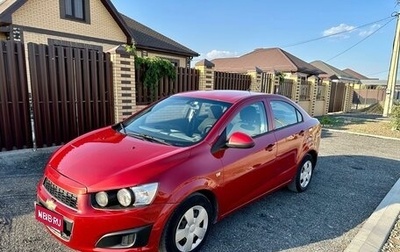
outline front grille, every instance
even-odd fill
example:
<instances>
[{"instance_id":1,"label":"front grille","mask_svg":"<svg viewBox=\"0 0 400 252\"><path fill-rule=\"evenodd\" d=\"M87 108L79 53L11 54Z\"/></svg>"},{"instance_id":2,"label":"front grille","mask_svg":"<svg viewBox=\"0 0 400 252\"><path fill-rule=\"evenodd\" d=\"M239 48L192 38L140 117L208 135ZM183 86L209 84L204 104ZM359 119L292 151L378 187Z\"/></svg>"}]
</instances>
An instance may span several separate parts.
<instances>
[{"instance_id":1,"label":"front grille","mask_svg":"<svg viewBox=\"0 0 400 252\"><path fill-rule=\"evenodd\" d=\"M77 196L59 187L49 180L50 179L45 178L43 184L47 191L55 198L64 204L75 209L77 209Z\"/></svg>"}]
</instances>

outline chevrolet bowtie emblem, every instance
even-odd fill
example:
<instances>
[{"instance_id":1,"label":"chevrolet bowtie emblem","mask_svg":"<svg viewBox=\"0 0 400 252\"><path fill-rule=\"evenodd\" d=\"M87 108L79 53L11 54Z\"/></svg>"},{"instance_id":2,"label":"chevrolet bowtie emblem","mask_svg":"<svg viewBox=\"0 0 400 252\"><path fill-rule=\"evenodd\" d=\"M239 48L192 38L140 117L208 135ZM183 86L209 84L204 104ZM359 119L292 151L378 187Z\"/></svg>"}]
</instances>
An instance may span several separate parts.
<instances>
[{"instance_id":1,"label":"chevrolet bowtie emblem","mask_svg":"<svg viewBox=\"0 0 400 252\"><path fill-rule=\"evenodd\" d=\"M44 204L46 208L52 211L54 211L56 207L56 206L55 202L51 199L47 199L45 203Z\"/></svg>"}]
</instances>

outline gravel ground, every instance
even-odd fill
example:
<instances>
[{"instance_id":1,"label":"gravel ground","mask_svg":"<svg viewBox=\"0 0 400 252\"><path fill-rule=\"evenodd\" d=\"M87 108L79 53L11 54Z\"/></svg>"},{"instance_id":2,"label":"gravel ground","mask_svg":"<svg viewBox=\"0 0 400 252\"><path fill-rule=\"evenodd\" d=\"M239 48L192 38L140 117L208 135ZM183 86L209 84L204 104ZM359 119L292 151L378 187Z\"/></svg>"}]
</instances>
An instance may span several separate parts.
<instances>
[{"instance_id":1,"label":"gravel ground","mask_svg":"<svg viewBox=\"0 0 400 252\"><path fill-rule=\"evenodd\" d=\"M382 251L383 252L396 252L400 251L400 215L395 225L394 226L392 231L385 245L383 246Z\"/></svg>"},{"instance_id":2,"label":"gravel ground","mask_svg":"<svg viewBox=\"0 0 400 252\"><path fill-rule=\"evenodd\" d=\"M328 126L327 128L339 129L351 132L368 134L386 137L397 138L400 140L400 131L393 131L389 119L376 115L372 115L349 114L343 115L332 116L334 122L333 125ZM399 216L386 242L381 251L382 252L400 252L400 212ZM399 143L398 151L400 149L400 141ZM400 157L400 151L398 153Z\"/></svg>"},{"instance_id":3,"label":"gravel ground","mask_svg":"<svg viewBox=\"0 0 400 252\"><path fill-rule=\"evenodd\" d=\"M314 177L309 189L304 193L296 194L284 189L263 198L237 211L214 226L203 250L208 252L265 251L307 252L311 251L332 252L343 251L357 233L359 229L400 176L400 157L399 153L400 141L391 140L333 132L324 131L318 164ZM36 222L33 215L33 202L35 198L35 186L43 171L43 166L52 152L48 150L40 150L36 152L28 151L5 153L0 153L0 234L0 251L9 252L40 251L52 251L67 252L71 251L52 238L41 224Z\"/></svg>"}]
</instances>

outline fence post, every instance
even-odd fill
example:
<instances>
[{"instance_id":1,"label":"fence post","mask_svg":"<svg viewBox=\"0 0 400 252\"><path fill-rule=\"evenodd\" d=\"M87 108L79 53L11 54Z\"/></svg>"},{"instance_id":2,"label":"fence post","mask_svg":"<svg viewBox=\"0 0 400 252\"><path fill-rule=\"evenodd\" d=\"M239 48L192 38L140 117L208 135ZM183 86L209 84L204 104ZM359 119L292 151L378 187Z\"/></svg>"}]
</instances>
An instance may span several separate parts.
<instances>
[{"instance_id":1,"label":"fence post","mask_svg":"<svg viewBox=\"0 0 400 252\"><path fill-rule=\"evenodd\" d=\"M288 78L288 79L292 79L293 81L292 97L291 98L294 102L299 103L300 99L300 95L301 81L301 76L300 76L297 74L291 74Z\"/></svg>"},{"instance_id":2,"label":"fence post","mask_svg":"<svg viewBox=\"0 0 400 252\"><path fill-rule=\"evenodd\" d=\"M346 84L345 95L345 99L343 108L343 112L350 112L351 110L352 103L352 99L354 88L354 84L352 83L348 83Z\"/></svg>"},{"instance_id":3,"label":"fence post","mask_svg":"<svg viewBox=\"0 0 400 252\"><path fill-rule=\"evenodd\" d=\"M328 79L326 79L322 81L322 85L325 85L325 95L324 93L325 101L325 115L328 114L329 110L330 101L331 89L331 81Z\"/></svg>"},{"instance_id":4,"label":"fence post","mask_svg":"<svg viewBox=\"0 0 400 252\"><path fill-rule=\"evenodd\" d=\"M310 84L310 103L310 111L309 111L312 116L315 114L315 110L317 94L318 90L318 84L319 78L316 76L312 76L308 78L308 80Z\"/></svg>"},{"instance_id":5,"label":"fence post","mask_svg":"<svg viewBox=\"0 0 400 252\"><path fill-rule=\"evenodd\" d=\"M272 77L273 81L269 92L272 94L274 94L277 86L279 87L281 83L280 78L275 71L272 75ZM283 81L284 83L284 78Z\"/></svg>"},{"instance_id":6,"label":"fence post","mask_svg":"<svg viewBox=\"0 0 400 252\"><path fill-rule=\"evenodd\" d=\"M201 61L200 61L195 64L195 69L199 70L199 90L213 90L214 88L214 69L215 65L211 62L205 59Z\"/></svg>"},{"instance_id":7,"label":"fence post","mask_svg":"<svg viewBox=\"0 0 400 252\"><path fill-rule=\"evenodd\" d=\"M247 72L247 76L248 74L251 78L251 81L250 90L256 92L261 92L261 84L262 70L256 67L255 70L248 70Z\"/></svg>"},{"instance_id":8,"label":"fence post","mask_svg":"<svg viewBox=\"0 0 400 252\"><path fill-rule=\"evenodd\" d=\"M121 45L110 50L109 52L111 56L112 66L113 85L114 95L114 106L115 122L121 121L131 115L136 109L136 97L135 74L135 65L134 56L125 51L125 47Z\"/></svg>"}]
</instances>

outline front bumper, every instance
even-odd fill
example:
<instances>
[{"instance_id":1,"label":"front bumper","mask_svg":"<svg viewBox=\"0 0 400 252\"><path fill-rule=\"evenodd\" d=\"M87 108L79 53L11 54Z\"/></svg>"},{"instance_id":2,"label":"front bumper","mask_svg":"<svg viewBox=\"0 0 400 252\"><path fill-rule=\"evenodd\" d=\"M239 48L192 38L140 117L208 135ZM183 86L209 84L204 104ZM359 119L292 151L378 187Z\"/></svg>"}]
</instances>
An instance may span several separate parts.
<instances>
[{"instance_id":1,"label":"front bumper","mask_svg":"<svg viewBox=\"0 0 400 252\"><path fill-rule=\"evenodd\" d=\"M172 210L172 206L156 204L148 206L122 210L102 210L94 209L90 204L90 197L87 193L78 195L78 208L74 209L62 203L53 197L46 189L43 185L43 181L40 181L37 188L37 200L40 205L47 207L47 203L50 199L54 204L51 210L63 216L64 224L64 228L61 233L53 228L46 226L49 231L59 240L67 246L73 249L81 251L109 251L114 249L120 252L127 251L153 251L157 250L163 228L169 215L168 212Z\"/></svg>"}]
</instances>

